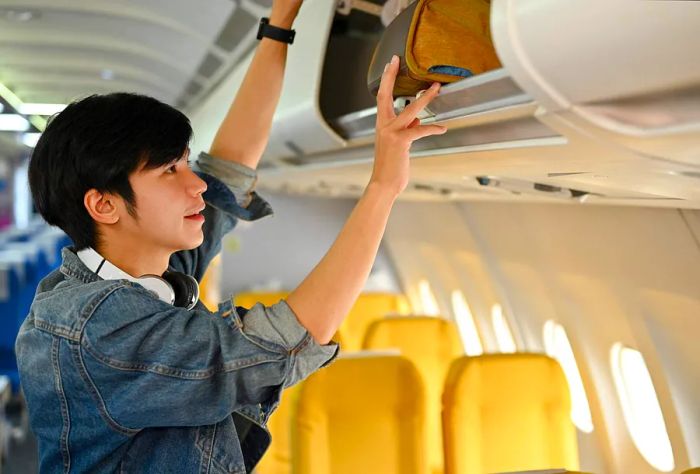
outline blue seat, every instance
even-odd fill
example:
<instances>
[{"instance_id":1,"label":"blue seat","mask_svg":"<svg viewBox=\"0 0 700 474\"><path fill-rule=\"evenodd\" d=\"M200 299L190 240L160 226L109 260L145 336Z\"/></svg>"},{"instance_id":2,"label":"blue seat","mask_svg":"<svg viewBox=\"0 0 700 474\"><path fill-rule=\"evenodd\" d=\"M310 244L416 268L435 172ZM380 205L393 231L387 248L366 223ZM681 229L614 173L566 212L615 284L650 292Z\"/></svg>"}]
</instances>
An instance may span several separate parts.
<instances>
[{"instance_id":1,"label":"blue seat","mask_svg":"<svg viewBox=\"0 0 700 474\"><path fill-rule=\"evenodd\" d=\"M17 392L20 386L14 347L15 340L21 325L29 312L38 284L46 275L58 267L61 261L61 248L71 243L68 237L58 229L34 224L30 229L4 231L0 236L0 375L5 375L11 380L13 392Z\"/></svg>"},{"instance_id":2,"label":"blue seat","mask_svg":"<svg viewBox=\"0 0 700 474\"><path fill-rule=\"evenodd\" d=\"M0 375L5 375L11 379L13 390L17 390L19 386L16 361L14 350L14 342L23 319L22 312L26 303L28 268L28 263L23 252L3 249L0 253Z\"/></svg>"}]
</instances>

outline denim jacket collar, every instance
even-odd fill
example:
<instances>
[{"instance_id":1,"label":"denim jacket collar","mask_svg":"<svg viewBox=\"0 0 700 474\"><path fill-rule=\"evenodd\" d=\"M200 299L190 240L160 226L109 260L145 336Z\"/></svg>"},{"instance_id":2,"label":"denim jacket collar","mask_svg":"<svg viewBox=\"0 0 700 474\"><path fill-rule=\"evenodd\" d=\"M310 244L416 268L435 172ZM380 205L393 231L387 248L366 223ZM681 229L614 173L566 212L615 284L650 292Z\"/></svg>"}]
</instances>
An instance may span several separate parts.
<instances>
[{"instance_id":1,"label":"denim jacket collar","mask_svg":"<svg viewBox=\"0 0 700 474\"><path fill-rule=\"evenodd\" d=\"M62 256L62 263L59 270L65 275L79 280L85 283L89 283L101 280L101 278L87 268L77 255L76 250L74 246L63 247L61 252Z\"/></svg>"}]
</instances>

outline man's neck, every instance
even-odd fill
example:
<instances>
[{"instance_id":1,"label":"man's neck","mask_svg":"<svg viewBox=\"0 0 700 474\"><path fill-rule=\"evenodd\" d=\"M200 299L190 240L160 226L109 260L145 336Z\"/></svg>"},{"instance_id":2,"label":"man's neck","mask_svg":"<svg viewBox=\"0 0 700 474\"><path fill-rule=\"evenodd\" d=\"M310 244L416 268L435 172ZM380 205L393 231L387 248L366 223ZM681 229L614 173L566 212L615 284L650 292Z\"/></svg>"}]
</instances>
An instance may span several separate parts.
<instances>
[{"instance_id":1,"label":"man's neck","mask_svg":"<svg viewBox=\"0 0 700 474\"><path fill-rule=\"evenodd\" d=\"M117 244L107 244L95 249L100 255L121 270L136 278L147 274L151 274L160 276L167 270L171 252L160 249L154 249L139 245L124 246Z\"/></svg>"}]
</instances>

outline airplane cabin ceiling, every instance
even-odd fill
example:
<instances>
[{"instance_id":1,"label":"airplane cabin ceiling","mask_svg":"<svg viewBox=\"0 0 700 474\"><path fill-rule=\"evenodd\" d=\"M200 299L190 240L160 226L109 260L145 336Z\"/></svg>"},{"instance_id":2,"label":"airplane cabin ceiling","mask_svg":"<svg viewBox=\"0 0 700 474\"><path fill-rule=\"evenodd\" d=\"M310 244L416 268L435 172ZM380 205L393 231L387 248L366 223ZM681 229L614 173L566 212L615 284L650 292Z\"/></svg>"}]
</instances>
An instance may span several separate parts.
<instances>
[{"instance_id":1,"label":"airplane cabin ceiling","mask_svg":"<svg viewBox=\"0 0 700 474\"><path fill-rule=\"evenodd\" d=\"M0 82L9 88L25 103L66 103L89 94L128 91L151 95L167 103L183 108L200 99L254 47L259 17L268 15L271 0L208 0L204 2L179 0L0 0Z\"/></svg>"}]
</instances>

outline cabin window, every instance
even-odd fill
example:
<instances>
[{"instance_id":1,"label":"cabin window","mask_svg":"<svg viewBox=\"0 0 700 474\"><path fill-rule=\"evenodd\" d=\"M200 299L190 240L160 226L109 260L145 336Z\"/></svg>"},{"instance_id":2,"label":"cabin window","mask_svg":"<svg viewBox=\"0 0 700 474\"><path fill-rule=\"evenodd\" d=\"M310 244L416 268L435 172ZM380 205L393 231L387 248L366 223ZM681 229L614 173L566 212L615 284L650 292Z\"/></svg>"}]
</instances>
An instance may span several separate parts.
<instances>
[{"instance_id":1,"label":"cabin window","mask_svg":"<svg viewBox=\"0 0 700 474\"><path fill-rule=\"evenodd\" d=\"M454 290L451 295L453 312L465 352L469 356L476 356L483 354L483 348L475 322L473 315L467 302L461 290Z\"/></svg>"},{"instance_id":2,"label":"cabin window","mask_svg":"<svg viewBox=\"0 0 700 474\"><path fill-rule=\"evenodd\" d=\"M593 424L589 405L579 369L567 334L563 326L549 319L545 324L543 330L543 334L545 350L548 355L558 361L562 368L569 386L571 397L571 418L573 423L582 431L588 433L593 432Z\"/></svg>"},{"instance_id":3,"label":"cabin window","mask_svg":"<svg viewBox=\"0 0 700 474\"><path fill-rule=\"evenodd\" d=\"M432 316L436 316L440 315L440 311L436 299L429 283L426 279L421 279L418 286L421 306L421 311L423 315Z\"/></svg>"},{"instance_id":4,"label":"cabin window","mask_svg":"<svg viewBox=\"0 0 700 474\"><path fill-rule=\"evenodd\" d=\"M493 305L491 313L494 330L499 351L503 353L515 353L517 349L512 332L508 323L503 314L502 307L498 304Z\"/></svg>"},{"instance_id":5,"label":"cabin window","mask_svg":"<svg viewBox=\"0 0 700 474\"><path fill-rule=\"evenodd\" d=\"M15 170L14 177L13 209L16 227L20 229L28 227L32 214L32 203L28 178L28 163L25 162Z\"/></svg>"},{"instance_id":6,"label":"cabin window","mask_svg":"<svg viewBox=\"0 0 700 474\"><path fill-rule=\"evenodd\" d=\"M640 352L617 343L611 348L611 368L618 396L621 404L625 422L635 445L646 461L656 469L663 472L671 472L674 468L674 459L670 441L657 395L649 372L643 357Z\"/></svg>"}]
</instances>

